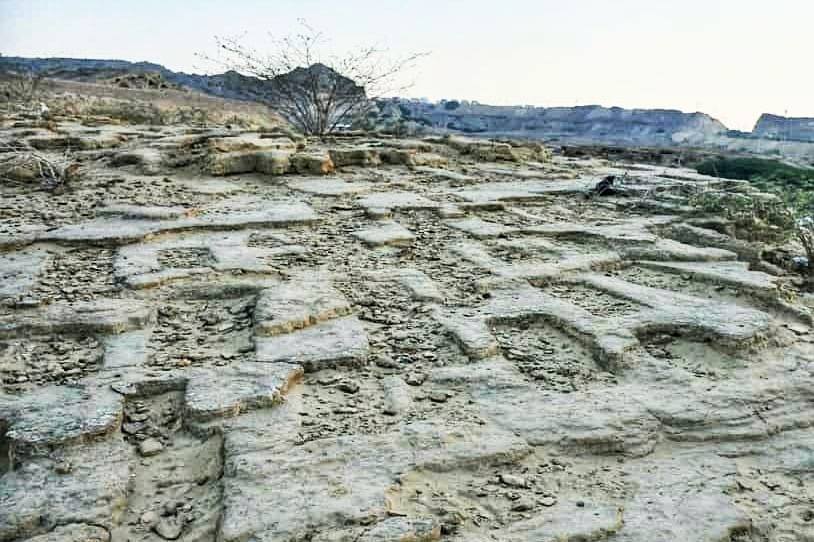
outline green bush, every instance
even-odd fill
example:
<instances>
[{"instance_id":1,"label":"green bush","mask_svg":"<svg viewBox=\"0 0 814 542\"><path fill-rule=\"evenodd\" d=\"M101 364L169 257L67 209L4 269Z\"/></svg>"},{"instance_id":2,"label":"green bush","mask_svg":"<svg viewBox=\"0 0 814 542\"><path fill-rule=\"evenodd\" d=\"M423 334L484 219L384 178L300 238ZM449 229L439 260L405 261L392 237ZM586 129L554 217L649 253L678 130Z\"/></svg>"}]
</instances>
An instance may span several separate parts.
<instances>
[{"instance_id":1,"label":"green bush","mask_svg":"<svg viewBox=\"0 0 814 542\"><path fill-rule=\"evenodd\" d=\"M724 178L746 180L760 190L777 194L797 215L806 216L814 214L814 169L795 167L776 160L757 158L718 158L703 162L696 167L698 173Z\"/></svg>"}]
</instances>

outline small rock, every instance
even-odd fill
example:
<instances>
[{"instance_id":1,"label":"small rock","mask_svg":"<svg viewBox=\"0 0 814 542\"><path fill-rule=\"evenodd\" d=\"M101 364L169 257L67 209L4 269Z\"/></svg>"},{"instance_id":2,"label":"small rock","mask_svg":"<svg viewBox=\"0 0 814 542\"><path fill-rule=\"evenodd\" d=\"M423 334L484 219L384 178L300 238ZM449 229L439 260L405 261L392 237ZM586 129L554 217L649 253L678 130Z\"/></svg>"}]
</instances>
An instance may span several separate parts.
<instances>
[{"instance_id":1,"label":"small rock","mask_svg":"<svg viewBox=\"0 0 814 542\"><path fill-rule=\"evenodd\" d=\"M545 507L549 507L554 506L557 502L557 501L556 497L551 496L547 496L540 499L540 504Z\"/></svg>"},{"instance_id":2,"label":"small rock","mask_svg":"<svg viewBox=\"0 0 814 542\"><path fill-rule=\"evenodd\" d=\"M448 396L446 392L440 391L433 391L429 393L429 398L432 402L439 403L443 403L448 400Z\"/></svg>"},{"instance_id":3,"label":"small rock","mask_svg":"<svg viewBox=\"0 0 814 542\"><path fill-rule=\"evenodd\" d=\"M140 520L141 524L151 527L157 523L159 519L158 515L153 511L146 511L141 515Z\"/></svg>"},{"instance_id":4,"label":"small rock","mask_svg":"<svg viewBox=\"0 0 814 542\"><path fill-rule=\"evenodd\" d=\"M165 516L173 516L177 513L178 504L174 501L168 501L163 504L162 510L162 514Z\"/></svg>"},{"instance_id":5,"label":"small rock","mask_svg":"<svg viewBox=\"0 0 814 542\"><path fill-rule=\"evenodd\" d=\"M155 455L161 452L164 447L162 443L156 439L152 438L148 438L139 444L139 453L143 456L147 457Z\"/></svg>"},{"instance_id":6,"label":"small rock","mask_svg":"<svg viewBox=\"0 0 814 542\"><path fill-rule=\"evenodd\" d=\"M801 324L793 323L789 323L786 327L793 332L798 335L803 335L808 334L810 330L807 326Z\"/></svg>"},{"instance_id":7,"label":"small rock","mask_svg":"<svg viewBox=\"0 0 814 542\"><path fill-rule=\"evenodd\" d=\"M410 373L405 379L406 383L412 386L419 386L423 384L426 379L426 375L422 373Z\"/></svg>"},{"instance_id":8,"label":"small rock","mask_svg":"<svg viewBox=\"0 0 814 542\"><path fill-rule=\"evenodd\" d=\"M523 512L532 510L534 507L534 503L527 499L521 499L512 504L511 510L517 512Z\"/></svg>"},{"instance_id":9,"label":"small rock","mask_svg":"<svg viewBox=\"0 0 814 542\"><path fill-rule=\"evenodd\" d=\"M61 461L55 465L55 470L58 474L63 475L67 474L71 472L73 467L69 461Z\"/></svg>"},{"instance_id":10,"label":"small rock","mask_svg":"<svg viewBox=\"0 0 814 542\"><path fill-rule=\"evenodd\" d=\"M131 413L126 416L130 422L142 422L146 421L149 417L149 413L145 412L138 412L134 413Z\"/></svg>"},{"instance_id":11,"label":"small rock","mask_svg":"<svg viewBox=\"0 0 814 542\"><path fill-rule=\"evenodd\" d=\"M359 391L360 387L358 383L350 380L341 381L337 386L338 389L346 393L353 394L357 393Z\"/></svg>"},{"instance_id":12,"label":"small rock","mask_svg":"<svg viewBox=\"0 0 814 542\"><path fill-rule=\"evenodd\" d=\"M385 368L396 368L400 365L389 356L381 355L376 358L375 363L378 367Z\"/></svg>"},{"instance_id":13,"label":"small rock","mask_svg":"<svg viewBox=\"0 0 814 542\"><path fill-rule=\"evenodd\" d=\"M146 423L128 423L126 422L122 424L122 432L126 434L133 435L139 433L143 431L148 427Z\"/></svg>"},{"instance_id":14,"label":"small rock","mask_svg":"<svg viewBox=\"0 0 814 542\"><path fill-rule=\"evenodd\" d=\"M182 532L182 526L177 519L164 518L157 522L153 529L158 535L167 540L175 540L179 538Z\"/></svg>"},{"instance_id":15,"label":"small rock","mask_svg":"<svg viewBox=\"0 0 814 542\"><path fill-rule=\"evenodd\" d=\"M331 385L335 383L340 378L336 374L330 373L328 374L322 375L317 379L317 383L321 385Z\"/></svg>"},{"instance_id":16,"label":"small rock","mask_svg":"<svg viewBox=\"0 0 814 542\"><path fill-rule=\"evenodd\" d=\"M505 485L511 487L515 487L522 488L526 487L526 481L524 477L506 473L500 475L500 481Z\"/></svg>"}]
</instances>

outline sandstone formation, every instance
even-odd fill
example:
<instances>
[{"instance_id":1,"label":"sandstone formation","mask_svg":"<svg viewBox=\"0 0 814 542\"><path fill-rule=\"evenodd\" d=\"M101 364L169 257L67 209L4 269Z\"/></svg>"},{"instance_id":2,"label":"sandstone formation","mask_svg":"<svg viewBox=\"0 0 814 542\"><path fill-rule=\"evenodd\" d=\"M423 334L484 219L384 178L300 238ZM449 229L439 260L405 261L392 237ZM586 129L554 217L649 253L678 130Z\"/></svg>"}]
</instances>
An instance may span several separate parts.
<instances>
[{"instance_id":1,"label":"sandstone formation","mask_svg":"<svg viewBox=\"0 0 814 542\"><path fill-rule=\"evenodd\" d=\"M207 542L608 541L800 542L814 538L814 336L811 329L813 301L793 277L757 269L764 247L720 233L728 228L689 205L695 191L725 189L723 182L684 170L552 156L538 144L456 138L399 139L364 137L309 142L285 134L218 127L112 125L100 121L92 131L70 118L55 119L51 130L14 116L0 125L0 140L37 144L46 155L76 142L79 176L57 191L33 183L0 185L0 542ZM597 180L627 172L613 196L591 196Z\"/></svg>"}]
</instances>

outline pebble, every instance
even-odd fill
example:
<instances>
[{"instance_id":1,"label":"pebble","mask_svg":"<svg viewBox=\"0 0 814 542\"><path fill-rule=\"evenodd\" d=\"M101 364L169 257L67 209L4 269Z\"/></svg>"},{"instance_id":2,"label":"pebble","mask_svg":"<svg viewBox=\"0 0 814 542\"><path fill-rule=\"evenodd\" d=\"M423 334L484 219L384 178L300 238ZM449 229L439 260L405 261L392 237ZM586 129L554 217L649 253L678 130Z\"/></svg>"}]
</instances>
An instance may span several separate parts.
<instances>
[{"instance_id":1,"label":"pebble","mask_svg":"<svg viewBox=\"0 0 814 542\"><path fill-rule=\"evenodd\" d=\"M433 391L429 393L429 398L432 402L439 403L443 403L448 400L448 396L446 392L440 391Z\"/></svg>"},{"instance_id":2,"label":"pebble","mask_svg":"<svg viewBox=\"0 0 814 542\"><path fill-rule=\"evenodd\" d=\"M139 443L139 453L143 456L147 457L155 455L161 452L164 447L162 443L156 439L152 438L149 438Z\"/></svg>"},{"instance_id":3,"label":"pebble","mask_svg":"<svg viewBox=\"0 0 814 542\"><path fill-rule=\"evenodd\" d=\"M149 418L149 414L146 412L139 412L135 413L130 413L127 417L130 422L144 422Z\"/></svg>"},{"instance_id":4,"label":"pebble","mask_svg":"<svg viewBox=\"0 0 814 542\"><path fill-rule=\"evenodd\" d=\"M324 386L333 384L339 380L338 375L332 373L330 374L322 375L317 379L317 383Z\"/></svg>"},{"instance_id":5,"label":"pebble","mask_svg":"<svg viewBox=\"0 0 814 542\"><path fill-rule=\"evenodd\" d=\"M522 512L532 510L534 507L534 503L527 499L521 499L512 504L511 510L517 512Z\"/></svg>"},{"instance_id":6,"label":"pebble","mask_svg":"<svg viewBox=\"0 0 814 542\"><path fill-rule=\"evenodd\" d=\"M156 524L159 518L157 514L153 511L146 511L141 515L140 520L141 524L149 526L152 526Z\"/></svg>"},{"instance_id":7,"label":"pebble","mask_svg":"<svg viewBox=\"0 0 814 542\"><path fill-rule=\"evenodd\" d=\"M176 540L181 536L182 530L182 526L179 521L175 519L163 518L154 525L153 529L158 535L167 540Z\"/></svg>"},{"instance_id":8,"label":"pebble","mask_svg":"<svg viewBox=\"0 0 814 542\"><path fill-rule=\"evenodd\" d=\"M526 480L524 477L507 473L503 473L505 474L500 474L500 480L505 486L523 488L527 486Z\"/></svg>"},{"instance_id":9,"label":"pebble","mask_svg":"<svg viewBox=\"0 0 814 542\"><path fill-rule=\"evenodd\" d=\"M337 388L342 391L349 394L354 394L358 392L360 388L359 384L357 382L350 380L346 380L341 382L337 386Z\"/></svg>"},{"instance_id":10,"label":"pebble","mask_svg":"<svg viewBox=\"0 0 814 542\"><path fill-rule=\"evenodd\" d=\"M422 373L409 373L405 379L406 383L412 386L419 386L423 384L426 380L426 375Z\"/></svg>"},{"instance_id":11,"label":"pebble","mask_svg":"<svg viewBox=\"0 0 814 542\"><path fill-rule=\"evenodd\" d=\"M544 497L539 501L541 505L545 507L549 507L554 506L557 502L557 501L556 497L551 496L547 496L545 497Z\"/></svg>"},{"instance_id":12,"label":"pebble","mask_svg":"<svg viewBox=\"0 0 814 542\"><path fill-rule=\"evenodd\" d=\"M385 356L377 356L375 363L378 367L385 368L398 368L399 364L389 356Z\"/></svg>"}]
</instances>

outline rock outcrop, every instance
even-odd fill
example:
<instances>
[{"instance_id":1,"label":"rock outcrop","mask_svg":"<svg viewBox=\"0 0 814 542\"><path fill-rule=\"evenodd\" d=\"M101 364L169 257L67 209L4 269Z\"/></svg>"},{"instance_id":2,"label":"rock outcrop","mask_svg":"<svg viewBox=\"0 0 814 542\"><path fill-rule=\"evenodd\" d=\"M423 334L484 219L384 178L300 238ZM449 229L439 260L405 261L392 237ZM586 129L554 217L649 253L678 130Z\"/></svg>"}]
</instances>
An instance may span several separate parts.
<instances>
[{"instance_id":1,"label":"rock outcrop","mask_svg":"<svg viewBox=\"0 0 814 542\"><path fill-rule=\"evenodd\" d=\"M769 114L763 114L758 120L752 133L756 136L765 138L787 140L814 142L814 118L792 118Z\"/></svg>"},{"instance_id":2,"label":"rock outcrop","mask_svg":"<svg viewBox=\"0 0 814 542\"><path fill-rule=\"evenodd\" d=\"M378 102L383 119L413 121L432 131L465 133L492 136L509 136L582 142L600 141L608 143L658 146L706 142L725 133L728 129L722 123L703 113L685 113L673 110L657 110L610 108L599 106L558 107L492 106L466 102L452 109L445 103L432 103L401 99Z\"/></svg>"}]
</instances>

